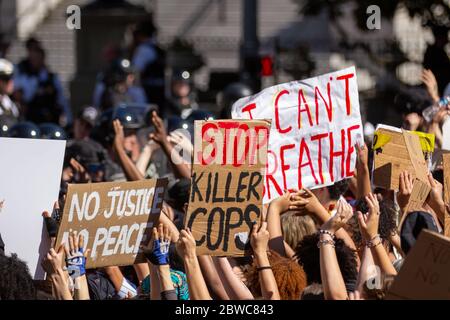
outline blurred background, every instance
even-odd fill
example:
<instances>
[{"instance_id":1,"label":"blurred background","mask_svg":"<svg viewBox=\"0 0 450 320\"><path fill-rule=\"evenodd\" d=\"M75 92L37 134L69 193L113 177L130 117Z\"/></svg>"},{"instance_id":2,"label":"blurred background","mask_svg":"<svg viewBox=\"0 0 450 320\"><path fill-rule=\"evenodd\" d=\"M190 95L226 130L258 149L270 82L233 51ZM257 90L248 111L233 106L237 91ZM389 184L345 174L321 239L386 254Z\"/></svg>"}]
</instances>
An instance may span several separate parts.
<instances>
[{"instance_id":1,"label":"blurred background","mask_svg":"<svg viewBox=\"0 0 450 320\"><path fill-rule=\"evenodd\" d=\"M360 99L364 120L374 123L401 124L401 114L413 104L426 107L430 102L420 78L427 48L436 44L436 28L449 32L450 0L391 0L387 1L347 0L131 0L88 1L84 0L0 0L0 55L17 64L27 56L26 42L31 38L37 39L45 50L46 66L59 77L68 104L74 114L84 105L91 104L99 75L119 57L132 61L133 51L137 48L133 26L141 22L152 21L155 28L152 38L157 45L157 52L164 53L164 64L160 66L166 84L171 82L176 78L188 80L196 94L196 101L203 109L220 115L220 92L228 85L236 82L245 83L254 92L271 85L297 79L301 79L353 65L357 67ZM67 9L71 4L81 7L81 30L71 30L66 27ZM381 29L371 30L366 25L370 15L366 11L369 5L379 5L381 16ZM172 94L172 87L164 85L166 98ZM443 47L448 53L448 32Z\"/></svg>"}]
</instances>

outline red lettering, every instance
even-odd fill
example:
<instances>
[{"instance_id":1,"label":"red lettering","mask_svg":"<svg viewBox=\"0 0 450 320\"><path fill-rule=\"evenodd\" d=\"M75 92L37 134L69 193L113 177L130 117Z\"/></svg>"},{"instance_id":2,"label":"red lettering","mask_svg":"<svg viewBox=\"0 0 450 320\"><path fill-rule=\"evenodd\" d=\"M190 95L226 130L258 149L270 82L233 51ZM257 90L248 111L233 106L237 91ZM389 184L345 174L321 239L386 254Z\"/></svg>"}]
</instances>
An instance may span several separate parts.
<instances>
[{"instance_id":1,"label":"red lettering","mask_svg":"<svg viewBox=\"0 0 450 320\"><path fill-rule=\"evenodd\" d=\"M268 198L271 198L269 180L272 182L279 196L280 194L280 197L283 193L280 187L277 182L273 176L273 174L277 171L278 165L277 158L274 152L268 149L267 153L267 157L268 159L269 155L273 156L274 160L274 170L271 172L269 172L268 167L269 161L267 161L266 168L266 176L265 174L266 180L266 184L268 196Z\"/></svg>"},{"instance_id":2,"label":"red lettering","mask_svg":"<svg viewBox=\"0 0 450 320\"><path fill-rule=\"evenodd\" d=\"M242 107L242 112L248 112L249 114L249 118L252 119L253 119L253 117L251 111L252 110L256 108L256 103L252 103L248 105L246 105L243 109Z\"/></svg>"},{"instance_id":3,"label":"red lettering","mask_svg":"<svg viewBox=\"0 0 450 320\"><path fill-rule=\"evenodd\" d=\"M230 133L230 129L233 129L238 127L239 125L239 123L234 121L222 121L224 122L219 122L218 125L220 129L224 129L225 131L223 142L223 157L222 164L226 164L227 156L227 146L229 142L228 141Z\"/></svg>"},{"instance_id":4,"label":"red lettering","mask_svg":"<svg viewBox=\"0 0 450 320\"><path fill-rule=\"evenodd\" d=\"M327 102L320 91L318 87L315 87L315 95L316 115L316 123L318 126L319 122L319 107L318 96L320 96L325 106L327 112L328 118L329 121L332 122L333 112L332 107L332 103L330 89L330 83L329 81L327 85L328 103Z\"/></svg>"},{"instance_id":5,"label":"red lettering","mask_svg":"<svg viewBox=\"0 0 450 320\"><path fill-rule=\"evenodd\" d=\"M245 161L249 152L250 142L249 136L248 134L249 128L247 124L243 123L244 124L241 124L237 130L237 133L234 140L233 165L234 167L238 167L245 163ZM238 161L238 148L241 137L243 132L245 135L245 141L244 152L241 158Z\"/></svg>"},{"instance_id":6,"label":"red lettering","mask_svg":"<svg viewBox=\"0 0 450 320\"><path fill-rule=\"evenodd\" d=\"M298 186L300 190L303 186L302 179L302 168L306 166L309 166L311 172L316 184L318 184L319 183L316 177L312 163L309 149L306 143L304 138L302 138L300 146L300 153L298 171ZM304 153L306 153L306 154L308 161L304 163L302 163Z\"/></svg>"},{"instance_id":7,"label":"red lettering","mask_svg":"<svg viewBox=\"0 0 450 320\"><path fill-rule=\"evenodd\" d=\"M286 169L287 171L290 167L290 165L285 164L285 162L284 151L286 150L295 148L295 144L288 144L290 145L285 145L280 147L281 168L283 179L284 190L287 190L286 173Z\"/></svg>"},{"instance_id":8,"label":"red lettering","mask_svg":"<svg viewBox=\"0 0 450 320\"><path fill-rule=\"evenodd\" d=\"M310 126L314 126L313 125L312 117L310 112L310 108L304 96L303 91L304 90L300 89L298 95L298 128L301 128L301 113L306 111L307 113L308 118ZM303 103L305 107L303 108L301 108L302 103Z\"/></svg>"},{"instance_id":9,"label":"red lettering","mask_svg":"<svg viewBox=\"0 0 450 320\"><path fill-rule=\"evenodd\" d=\"M280 125L279 112L279 108L278 103L281 96L285 94L289 94L289 91L287 90L283 90L277 94L275 100L275 119L276 129L277 129L279 133L286 133L290 131L291 131L292 127L290 126L284 129L282 129Z\"/></svg>"},{"instance_id":10,"label":"red lettering","mask_svg":"<svg viewBox=\"0 0 450 320\"><path fill-rule=\"evenodd\" d=\"M333 175L334 159L336 157L341 157L341 178L345 177L344 176L344 172L345 152L345 131L343 128L341 131L341 144L342 148L341 151L334 151L334 145L333 132L330 132L329 137L330 135L330 149L329 166L329 170L331 181L334 182L334 173Z\"/></svg>"},{"instance_id":11,"label":"red lettering","mask_svg":"<svg viewBox=\"0 0 450 320\"><path fill-rule=\"evenodd\" d=\"M202 127L202 144L201 149L198 153L198 161L203 165L209 165L215 158L216 157L217 145L215 141L215 137L214 136L210 136L206 133L209 129L213 129L217 134L218 129L215 123L211 122L206 122ZM203 146L203 142L206 142L213 146L211 153L207 159L208 160L205 160L204 155L204 151L203 151L206 147Z\"/></svg>"},{"instance_id":12,"label":"red lettering","mask_svg":"<svg viewBox=\"0 0 450 320\"><path fill-rule=\"evenodd\" d=\"M250 132L252 135L253 133L257 136L251 138L251 141L256 141L256 145L255 143L250 144L255 147L254 148L250 154L249 164L253 164L257 163L257 159L255 159L255 156L257 152L258 151L262 148L268 144L269 132L270 128L263 126L255 126L253 131L252 129ZM259 131L265 131L264 134L260 134ZM261 137L263 138L261 142Z\"/></svg>"},{"instance_id":13,"label":"red lettering","mask_svg":"<svg viewBox=\"0 0 450 320\"><path fill-rule=\"evenodd\" d=\"M353 171L350 171L351 157L352 153L356 150L355 149L352 143L351 132L351 131L356 130L360 128L360 125L355 125L348 128L347 129L347 133L348 147L349 145L348 150L346 162L346 177L355 175Z\"/></svg>"},{"instance_id":14,"label":"red lettering","mask_svg":"<svg viewBox=\"0 0 450 320\"><path fill-rule=\"evenodd\" d=\"M318 141L318 163L319 175L321 182L321 184L324 184L323 170L322 161L322 145L321 140L327 137L328 137L328 133L324 133L322 134L318 134L314 136L311 136L311 141Z\"/></svg>"},{"instance_id":15,"label":"red lettering","mask_svg":"<svg viewBox=\"0 0 450 320\"><path fill-rule=\"evenodd\" d=\"M349 90L349 79L353 78L355 74L351 73L349 74L347 74L337 77L337 80L345 80L345 88L346 106L346 111L347 115L350 115L351 111L351 104Z\"/></svg>"}]
</instances>

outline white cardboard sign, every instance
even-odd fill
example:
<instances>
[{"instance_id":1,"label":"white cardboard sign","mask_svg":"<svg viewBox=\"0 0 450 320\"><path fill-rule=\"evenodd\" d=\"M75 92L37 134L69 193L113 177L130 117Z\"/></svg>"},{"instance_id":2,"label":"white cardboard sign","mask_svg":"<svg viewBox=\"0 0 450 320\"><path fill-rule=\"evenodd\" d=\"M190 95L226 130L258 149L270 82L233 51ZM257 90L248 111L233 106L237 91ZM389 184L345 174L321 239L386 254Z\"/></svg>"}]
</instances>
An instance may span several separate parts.
<instances>
[{"instance_id":1,"label":"white cardboard sign","mask_svg":"<svg viewBox=\"0 0 450 320\"><path fill-rule=\"evenodd\" d=\"M233 105L232 114L233 119L272 119L265 179L264 198L265 203L280 196L284 190L300 189L304 187L313 188L330 185L345 178L353 176L356 159L356 143L362 143L363 136L355 67L345 69L304 80L291 82L270 87L253 96L242 98Z\"/></svg>"},{"instance_id":2,"label":"white cardboard sign","mask_svg":"<svg viewBox=\"0 0 450 320\"><path fill-rule=\"evenodd\" d=\"M32 276L36 279L44 279L45 274L40 264L40 260L49 250L49 241L41 213L46 210L51 210L54 203L58 198L66 141L31 139L0 138L0 201L4 201L0 214L0 233L5 244L5 254L16 253L19 258L26 262Z\"/></svg>"}]
</instances>

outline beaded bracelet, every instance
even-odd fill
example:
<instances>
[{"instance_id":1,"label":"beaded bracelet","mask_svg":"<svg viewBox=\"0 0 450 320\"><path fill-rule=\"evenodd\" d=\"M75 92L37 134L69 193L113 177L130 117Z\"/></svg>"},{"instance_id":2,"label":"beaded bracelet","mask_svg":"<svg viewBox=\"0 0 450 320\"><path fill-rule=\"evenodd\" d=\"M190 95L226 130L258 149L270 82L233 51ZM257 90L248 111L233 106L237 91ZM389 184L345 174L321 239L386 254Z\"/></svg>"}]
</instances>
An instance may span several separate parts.
<instances>
[{"instance_id":1,"label":"beaded bracelet","mask_svg":"<svg viewBox=\"0 0 450 320\"><path fill-rule=\"evenodd\" d=\"M330 236L334 239L335 239L335 235L331 232L327 230L325 230L319 229L319 234L326 234Z\"/></svg>"},{"instance_id":2,"label":"beaded bracelet","mask_svg":"<svg viewBox=\"0 0 450 320\"><path fill-rule=\"evenodd\" d=\"M378 234L370 240L366 242L366 246L369 248L373 248L377 246L382 243L382 241L379 234ZM374 243L375 239L376 241L378 238L378 242Z\"/></svg>"},{"instance_id":3,"label":"beaded bracelet","mask_svg":"<svg viewBox=\"0 0 450 320\"><path fill-rule=\"evenodd\" d=\"M320 248L324 245L331 245L334 249L335 245L335 242L332 240L319 240L318 244L317 242L317 247Z\"/></svg>"}]
</instances>

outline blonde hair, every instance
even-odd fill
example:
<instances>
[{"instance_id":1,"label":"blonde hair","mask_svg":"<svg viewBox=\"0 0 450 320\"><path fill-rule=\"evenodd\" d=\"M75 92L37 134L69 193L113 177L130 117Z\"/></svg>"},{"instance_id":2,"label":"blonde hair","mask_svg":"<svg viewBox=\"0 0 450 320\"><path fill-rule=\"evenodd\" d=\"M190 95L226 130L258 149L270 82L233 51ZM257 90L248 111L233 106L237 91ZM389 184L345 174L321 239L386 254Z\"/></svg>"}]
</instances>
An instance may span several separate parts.
<instances>
[{"instance_id":1,"label":"blonde hair","mask_svg":"<svg viewBox=\"0 0 450 320\"><path fill-rule=\"evenodd\" d=\"M307 216L299 216L292 212L289 212L281 216L281 222L283 234L284 239L289 246L294 249L298 246L297 245L305 236L313 234L317 231L314 221L311 217Z\"/></svg>"}]
</instances>

